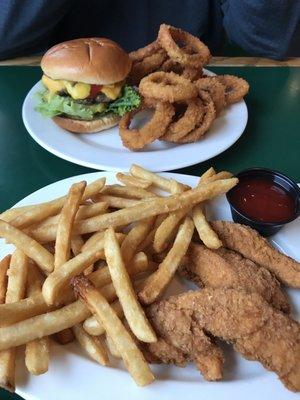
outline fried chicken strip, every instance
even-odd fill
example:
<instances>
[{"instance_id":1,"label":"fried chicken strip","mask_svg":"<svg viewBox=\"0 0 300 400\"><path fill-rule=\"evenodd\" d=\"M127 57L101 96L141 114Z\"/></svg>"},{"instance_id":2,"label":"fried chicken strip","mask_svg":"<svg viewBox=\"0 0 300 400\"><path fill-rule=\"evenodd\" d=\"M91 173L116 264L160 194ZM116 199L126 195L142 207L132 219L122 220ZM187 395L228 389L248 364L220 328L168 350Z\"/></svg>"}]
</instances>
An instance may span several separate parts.
<instances>
[{"instance_id":1,"label":"fried chicken strip","mask_svg":"<svg viewBox=\"0 0 300 400\"><path fill-rule=\"evenodd\" d=\"M232 344L244 357L259 361L268 369L276 373L288 389L295 391L300 391L300 325L286 315L270 306L259 294L246 292L242 290L230 289L218 289L206 288L200 291L194 291L171 297L168 299L152 305L148 308L147 313L159 335L170 339L175 347L180 347L188 343L196 344L199 338L199 332L203 330ZM197 344L191 349L197 352Z\"/></svg>"},{"instance_id":2,"label":"fried chicken strip","mask_svg":"<svg viewBox=\"0 0 300 400\"><path fill-rule=\"evenodd\" d=\"M224 246L241 254L245 257L268 269L275 274L278 279L286 285L291 287L300 288L300 263L281 253L270 245L267 240L262 237L254 230L249 227L236 223L225 221L217 221L210 223L216 232L223 243Z\"/></svg>"},{"instance_id":3,"label":"fried chicken strip","mask_svg":"<svg viewBox=\"0 0 300 400\"><path fill-rule=\"evenodd\" d=\"M212 250L202 245L192 243L189 248L188 255L184 263L180 268L179 273L194 282L201 287L246 289L246 291L259 293L268 302L276 308L286 313L290 313L290 306L287 296L281 289L280 284L276 278L266 269L243 257L239 254L233 251L223 248Z\"/></svg>"},{"instance_id":4,"label":"fried chicken strip","mask_svg":"<svg viewBox=\"0 0 300 400\"><path fill-rule=\"evenodd\" d=\"M164 363L173 363L180 366L184 366L189 361L193 361L202 374L205 379L209 381L214 381L222 378L222 371L224 360L222 351L206 334L198 325L197 321L193 321L189 316L185 316L181 311L175 309L171 312L169 329L161 329L161 321L164 320L164 312L161 313L159 307L157 309L154 302L154 307L149 308L147 314L154 329L161 337L157 343L146 344L147 350L155 357ZM172 329L173 323L175 330ZM185 360L185 362L180 361Z\"/></svg>"}]
</instances>

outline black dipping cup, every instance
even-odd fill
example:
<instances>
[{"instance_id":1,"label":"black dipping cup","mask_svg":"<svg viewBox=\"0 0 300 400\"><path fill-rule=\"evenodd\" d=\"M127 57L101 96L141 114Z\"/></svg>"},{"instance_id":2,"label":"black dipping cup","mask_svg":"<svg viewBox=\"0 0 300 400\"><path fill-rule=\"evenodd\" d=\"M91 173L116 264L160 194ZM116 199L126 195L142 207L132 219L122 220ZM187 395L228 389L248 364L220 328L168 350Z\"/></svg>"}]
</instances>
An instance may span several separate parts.
<instances>
[{"instance_id":1,"label":"black dipping cup","mask_svg":"<svg viewBox=\"0 0 300 400\"><path fill-rule=\"evenodd\" d=\"M237 223L247 225L259 232L263 237L268 237L278 232L283 226L297 218L300 214L300 188L296 183L286 176L279 172L264 168L251 168L253 169L248 169L241 172L236 175L240 183L243 179L254 178L264 178L269 180L280 186L291 195L295 202L295 213L292 218L278 222L265 222L257 221L248 217L248 216L240 211L231 201L231 196L235 189L235 187L228 192L226 196L229 203L233 220Z\"/></svg>"}]
</instances>

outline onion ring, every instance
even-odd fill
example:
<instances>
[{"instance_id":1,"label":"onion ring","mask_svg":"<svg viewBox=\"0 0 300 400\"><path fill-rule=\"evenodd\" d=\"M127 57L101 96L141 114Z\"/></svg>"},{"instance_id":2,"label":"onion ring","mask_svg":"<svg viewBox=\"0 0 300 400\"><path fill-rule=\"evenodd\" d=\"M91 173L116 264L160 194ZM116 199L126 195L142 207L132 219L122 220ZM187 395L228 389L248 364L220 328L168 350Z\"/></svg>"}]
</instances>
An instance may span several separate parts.
<instances>
[{"instance_id":1,"label":"onion ring","mask_svg":"<svg viewBox=\"0 0 300 400\"><path fill-rule=\"evenodd\" d=\"M203 90L209 93L214 103L216 109L217 115L226 105L225 90L225 86L216 78L218 77L206 77L200 79L195 82L196 87L197 86L198 90Z\"/></svg>"},{"instance_id":2,"label":"onion ring","mask_svg":"<svg viewBox=\"0 0 300 400\"><path fill-rule=\"evenodd\" d=\"M185 100L197 97L198 92L197 87L188 80L187 79L172 72L167 73L162 71L158 71L160 72L155 72L142 79L139 86L139 90L141 94L145 97L149 97L160 100L165 101L173 102Z\"/></svg>"},{"instance_id":3,"label":"onion ring","mask_svg":"<svg viewBox=\"0 0 300 400\"><path fill-rule=\"evenodd\" d=\"M141 129L130 129L130 124L135 114L149 107L146 102L140 109L131 111L123 116L119 124L120 135L124 146L132 150L137 150L141 149L155 140L163 136L174 115L174 108L171 104L164 102L159 102L150 106L155 109L153 116Z\"/></svg>"},{"instance_id":4,"label":"onion ring","mask_svg":"<svg viewBox=\"0 0 300 400\"><path fill-rule=\"evenodd\" d=\"M162 140L175 142L185 136L195 128L201 121L204 115L204 108L200 99L193 99L184 103L180 103L174 104L175 110L175 114L171 123L168 127L166 132L162 138ZM174 122L174 117L177 118Z\"/></svg>"},{"instance_id":5,"label":"onion ring","mask_svg":"<svg viewBox=\"0 0 300 400\"><path fill-rule=\"evenodd\" d=\"M182 65L176 62L171 59L168 59L161 65L160 70L166 72L173 72L182 76L187 79L188 79L193 82L194 81L202 77L202 68L196 68Z\"/></svg>"},{"instance_id":6,"label":"onion ring","mask_svg":"<svg viewBox=\"0 0 300 400\"><path fill-rule=\"evenodd\" d=\"M154 41L146 46L135 51L130 52L129 55L130 59L134 62L143 60L144 58L152 55L162 49L158 41Z\"/></svg>"},{"instance_id":7,"label":"onion ring","mask_svg":"<svg viewBox=\"0 0 300 400\"><path fill-rule=\"evenodd\" d=\"M158 40L160 44L166 51L171 59L182 64L197 68L201 67L208 63L210 56L210 52L207 46L197 38L189 33L177 28L170 26L171 25L161 24L158 35ZM191 50L185 52L184 46L189 46ZM176 43L183 43L182 48Z\"/></svg>"},{"instance_id":8,"label":"onion ring","mask_svg":"<svg viewBox=\"0 0 300 400\"><path fill-rule=\"evenodd\" d=\"M211 126L213 122L216 117L216 111L212 100L210 95L206 92L200 90L199 96L203 104L204 108L204 113L203 118L198 126L184 137L180 139L176 140L176 143L189 143L198 141L208 130Z\"/></svg>"},{"instance_id":9,"label":"onion ring","mask_svg":"<svg viewBox=\"0 0 300 400\"><path fill-rule=\"evenodd\" d=\"M128 77L127 80L128 83L135 86L138 85L141 79L157 69L162 65L166 58L165 50L161 49L156 52L144 58L143 60L133 63L132 68Z\"/></svg>"},{"instance_id":10,"label":"onion ring","mask_svg":"<svg viewBox=\"0 0 300 400\"><path fill-rule=\"evenodd\" d=\"M235 76L229 75L219 75L215 77L215 78L225 86L225 95L226 103L228 104L232 104L238 102L247 94L249 90L249 86L248 82L241 78Z\"/></svg>"}]
</instances>

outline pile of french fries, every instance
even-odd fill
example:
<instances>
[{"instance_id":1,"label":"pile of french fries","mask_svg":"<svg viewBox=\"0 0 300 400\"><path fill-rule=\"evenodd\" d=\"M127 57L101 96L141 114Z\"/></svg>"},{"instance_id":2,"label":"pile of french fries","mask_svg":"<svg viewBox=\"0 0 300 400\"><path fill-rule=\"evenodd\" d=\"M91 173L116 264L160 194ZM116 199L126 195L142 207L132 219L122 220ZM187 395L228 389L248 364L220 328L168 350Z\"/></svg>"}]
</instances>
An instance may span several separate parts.
<instances>
[{"instance_id":1,"label":"pile of french fries","mask_svg":"<svg viewBox=\"0 0 300 400\"><path fill-rule=\"evenodd\" d=\"M157 340L156 334L148 320L143 307L152 303L161 297L173 278L188 249L195 231L208 248L219 248L222 244L205 217L205 202L225 193L237 184L237 179L225 171L217 173L211 168L203 174L197 187L193 188L171 179L167 179L134 164L129 174L117 173L116 177L120 184L106 185L104 177L89 184L79 182L72 185L66 195L45 203L9 209L0 215L0 236L16 247L12 255L7 255L0 263L0 386L12 391L15 387L15 351L18 346L25 345L25 364L30 373L36 375L43 374L48 370L50 353L50 337L62 344L75 340L95 361L104 366L109 364L109 353L124 360L125 366L137 384L141 386L149 384L154 380L154 376L140 349L140 342L152 343Z\"/></svg>"}]
</instances>

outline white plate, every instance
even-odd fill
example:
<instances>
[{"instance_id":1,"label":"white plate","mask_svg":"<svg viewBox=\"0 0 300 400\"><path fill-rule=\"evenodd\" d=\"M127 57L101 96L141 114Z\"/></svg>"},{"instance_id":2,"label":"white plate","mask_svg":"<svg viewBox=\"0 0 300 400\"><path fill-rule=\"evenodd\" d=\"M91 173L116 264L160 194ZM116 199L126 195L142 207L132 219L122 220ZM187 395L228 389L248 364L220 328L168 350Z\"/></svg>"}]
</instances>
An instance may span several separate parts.
<instances>
[{"instance_id":1,"label":"white plate","mask_svg":"<svg viewBox=\"0 0 300 400\"><path fill-rule=\"evenodd\" d=\"M248 114L245 102L241 101L224 109L224 110L215 121L211 129L200 142L180 145L156 141L142 151L133 152L123 147L117 127L112 128L104 132L88 134L74 134L60 128L49 118L45 118L34 110L37 103L36 93L42 89L42 85L39 81L29 92L24 101L22 113L24 123L27 130L34 140L44 148L57 156L80 165L100 170L128 170L132 163L140 164L153 171L166 171L181 168L199 163L209 159L223 152L235 143L243 133L247 122Z\"/></svg>"},{"instance_id":2,"label":"white plate","mask_svg":"<svg viewBox=\"0 0 300 400\"><path fill-rule=\"evenodd\" d=\"M63 346L53 344L51 348L50 367L48 373L37 377L31 376L27 373L23 361L22 353L18 360L17 379L17 393L27 400L71 400L94 399L98 398L104 400L122 399L129 400L173 400L177 399L192 400L198 399L229 400L240 398L247 400L259 399L286 400L298 399L300 396L286 390L275 374L267 371L257 362L248 361L243 359L228 346L224 346L226 357L223 382L206 382L192 364L185 368L181 368L165 365L156 365L152 367L157 379L152 385L144 388L137 387L129 375L119 363L115 362L110 368L101 366L92 361L74 344ZM35 192L21 201L17 205L26 205L50 200L65 193L67 188L70 184L80 180L92 181L102 176L106 177L109 184L116 182L113 172L93 173L70 178L54 183ZM273 238L274 244L291 256L300 260L300 251L298 241L300 226L300 219L290 224ZM224 196L214 201L209 211L211 218L231 220L228 204ZM172 177L192 186L197 183L198 177L175 174L162 174L168 177ZM295 290L288 290L294 305L300 311L300 292ZM12 246L6 245L2 239L0 245L0 258L12 250ZM183 282L177 280L171 287L172 292L184 289Z\"/></svg>"}]
</instances>

